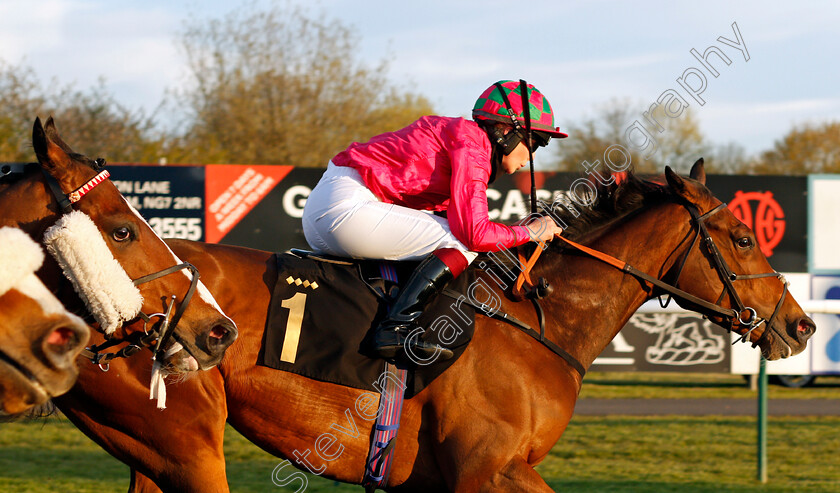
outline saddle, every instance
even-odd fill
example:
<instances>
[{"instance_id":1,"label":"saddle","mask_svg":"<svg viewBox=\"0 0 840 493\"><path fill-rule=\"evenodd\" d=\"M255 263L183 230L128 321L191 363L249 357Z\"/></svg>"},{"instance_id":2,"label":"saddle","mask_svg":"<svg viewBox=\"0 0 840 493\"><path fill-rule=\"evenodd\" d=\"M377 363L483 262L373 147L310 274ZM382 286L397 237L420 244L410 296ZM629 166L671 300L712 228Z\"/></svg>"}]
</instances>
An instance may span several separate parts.
<instances>
[{"instance_id":1,"label":"saddle","mask_svg":"<svg viewBox=\"0 0 840 493\"><path fill-rule=\"evenodd\" d=\"M384 370L386 362L369 352L369 336L386 314L390 303L398 294L401 280L406 281L417 263L340 258L299 250L274 255L278 276L274 287L261 348L256 364L301 375L317 380L370 391L380 391L376 384ZM417 365L396 365L407 371L405 397L409 398L417 394L457 360L466 348L474 333L475 309L471 304L458 302L459 295L465 292L475 276L468 270L452 282L444 292L431 302L419 321L424 333L420 338L444 346L455 352L450 360Z\"/></svg>"}]
</instances>

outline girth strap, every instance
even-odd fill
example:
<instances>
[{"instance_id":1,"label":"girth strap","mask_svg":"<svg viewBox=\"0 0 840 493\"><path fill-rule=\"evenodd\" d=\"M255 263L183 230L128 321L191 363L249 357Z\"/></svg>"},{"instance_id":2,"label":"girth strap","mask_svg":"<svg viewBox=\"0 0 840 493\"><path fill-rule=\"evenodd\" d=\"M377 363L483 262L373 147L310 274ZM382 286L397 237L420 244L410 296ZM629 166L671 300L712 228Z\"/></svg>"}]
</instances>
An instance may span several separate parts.
<instances>
[{"instance_id":1,"label":"girth strap","mask_svg":"<svg viewBox=\"0 0 840 493\"><path fill-rule=\"evenodd\" d=\"M580 374L582 379L587 371L582 364L573 356L562 348L545 337L544 326L541 326L541 332L536 331L524 322L500 310L490 311L485 310L487 307L475 303L463 295L446 287L442 292L442 294L466 304L472 307L484 315L510 324L532 337L562 358ZM538 316L542 317L541 311L538 311Z\"/></svg>"}]
</instances>

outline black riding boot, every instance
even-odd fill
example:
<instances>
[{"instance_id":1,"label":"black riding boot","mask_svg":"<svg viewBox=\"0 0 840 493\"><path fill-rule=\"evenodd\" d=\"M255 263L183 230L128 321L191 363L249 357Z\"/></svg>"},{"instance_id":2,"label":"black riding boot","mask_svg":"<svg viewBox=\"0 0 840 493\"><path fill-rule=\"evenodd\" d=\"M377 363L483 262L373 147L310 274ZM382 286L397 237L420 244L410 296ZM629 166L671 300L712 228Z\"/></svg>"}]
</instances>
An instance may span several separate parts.
<instances>
[{"instance_id":1,"label":"black riding boot","mask_svg":"<svg viewBox=\"0 0 840 493\"><path fill-rule=\"evenodd\" d=\"M386 319L381 322L375 331L373 339L373 351L385 359L392 359L404 348L408 337L417 327L416 322L428 304L453 278L451 271L448 266L435 255L429 255L418 266L400 292ZM436 360L446 360L453 356L452 350L422 340L416 335L411 338L411 353L422 359L429 359L440 350L440 355Z\"/></svg>"}]
</instances>

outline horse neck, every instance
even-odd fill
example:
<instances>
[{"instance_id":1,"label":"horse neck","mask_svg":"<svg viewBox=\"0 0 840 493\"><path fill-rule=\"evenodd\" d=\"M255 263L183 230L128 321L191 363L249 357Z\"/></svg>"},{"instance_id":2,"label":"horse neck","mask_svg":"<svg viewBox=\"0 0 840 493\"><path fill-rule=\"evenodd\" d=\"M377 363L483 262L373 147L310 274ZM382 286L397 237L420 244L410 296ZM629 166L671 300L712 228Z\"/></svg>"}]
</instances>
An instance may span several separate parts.
<instances>
[{"instance_id":1,"label":"horse neck","mask_svg":"<svg viewBox=\"0 0 840 493\"><path fill-rule=\"evenodd\" d=\"M55 203L51 192L43 179L38 174L33 174L0 189L0 227L15 227L24 231L33 238L36 242L41 243L45 231L55 222L58 215L57 210L53 209ZM50 255L46 255L43 266L39 270L39 277L52 293L56 295L69 310L76 313L87 313L83 303L63 274L60 268Z\"/></svg>"},{"instance_id":2,"label":"horse neck","mask_svg":"<svg viewBox=\"0 0 840 493\"><path fill-rule=\"evenodd\" d=\"M40 241L42 233L50 226L54 216L54 212L50 210L48 204L52 203L46 184L36 174L22 179L16 183L3 187L0 191L0 225L20 228L32 236L36 241Z\"/></svg>"},{"instance_id":3,"label":"horse neck","mask_svg":"<svg viewBox=\"0 0 840 493\"><path fill-rule=\"evenodd\" d=\"M576 357L587 368L608 345L635 312L648 298L646 287L634 277L604 262L572 250L561 253L545 251L542 267L533 274L547 278L554 289L543 305L547 315L547 332L549 337ZM687 213L676 204L663 204L614 223L580 243L621 260L643 272L659 277L669 270L683 249L690 228Z\"/></svg>"}]
</instances>

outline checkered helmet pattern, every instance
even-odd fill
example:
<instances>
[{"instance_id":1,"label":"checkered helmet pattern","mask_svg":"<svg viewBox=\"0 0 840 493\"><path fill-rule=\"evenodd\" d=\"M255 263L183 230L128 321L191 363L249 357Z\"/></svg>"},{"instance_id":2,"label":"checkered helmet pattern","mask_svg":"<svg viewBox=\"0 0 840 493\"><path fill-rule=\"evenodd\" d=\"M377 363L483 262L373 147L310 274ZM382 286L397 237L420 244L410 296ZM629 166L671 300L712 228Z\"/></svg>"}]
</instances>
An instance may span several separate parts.
<instances>
[{"instance_id":1,"label":"checkered helmet pattern","mask_svg":"<svg viewBox=\"0 0 840 493\"><path fill-rule=\"evenodd\" d=\"M530 110L531 129L542 131L556 137L566 137L567 135L554 126L554 115L550 104L543 94L531 84L527 84L528 98ZM511 122L508 109L498 87L494 84L489 87L479 96L473 108L472 115L474 120L487 119L507 123ZM504 89L516 118L524 128L525 118L522 103L520 81L504 80L498 82Z\"/></svg>"}]
</instances>

